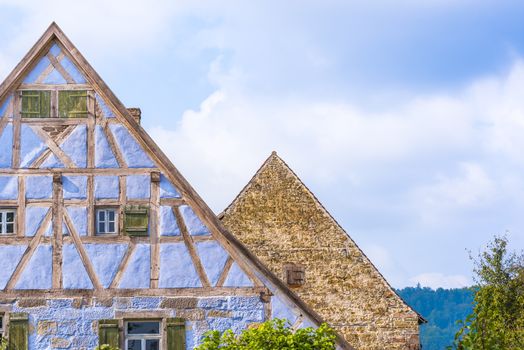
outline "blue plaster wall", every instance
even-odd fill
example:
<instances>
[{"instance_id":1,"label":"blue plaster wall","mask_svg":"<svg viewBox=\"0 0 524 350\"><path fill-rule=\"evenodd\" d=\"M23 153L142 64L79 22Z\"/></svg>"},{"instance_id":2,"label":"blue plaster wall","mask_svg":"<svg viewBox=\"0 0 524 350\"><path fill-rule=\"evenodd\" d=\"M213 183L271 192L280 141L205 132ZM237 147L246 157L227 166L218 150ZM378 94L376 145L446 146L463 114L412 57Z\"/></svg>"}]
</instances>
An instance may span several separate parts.
<instances>
[{"instance_id":1,"label":"blue plaster wall","mask_svg":"<svg viewBox=\"0 0 524 350\"><path fill-rule=\"evenodd\" d=\"M103 114L106 118L114 118L114 115L112 111L107 105L104 100L103 100L99 94L95 94L96 101L98 104Z\"/></svg>"},{"instance_id":2,"label":"blue plaster wall","mask_svg":"<svg viewBox=\"0 0 524 350\"><path fill-rule=\"evenodd\" d=\"M7 108L12 99L13 95L11 94L9 94L7 98L4 100L2 104L0 104L0 118L5 116L5 114L7 110ZM8 116L6 117L10 117L12 116Z\"/></svg>"},{"instance_id":3,"label":"blue plaster wall","mask_svg":"<svg viewBox=\"0 0 524 350\"><path fill-rule=\"evenodd\" d=\"M70 158L76 166L81 168L85 168L87 164L87 130L86 125L78 125L70 135L62 143L60 147Z\"/></svg>"},{"instance_id":4,"label":"blue plaster wall","mask_svg":"<svg viewBox=\"0 0 524 350\"><path fill-rule=\"evenodd\" d=\"M36 232L41 225L45 216L50 209L50 207L33 206L29 206L26 208L25 223L25 236L35 236Z\"/></svg>"},{"instance_id":5,"label":"blue plaster wall","mask_svg":"<svg viewBox=\"0 0 524 350\"><path fill-rule=\"evenodd\" d=\"M127 191L126 191L128 199L149 199L150 197L151 178L150 175L131 175L126 177L126 181Z\"/></svg>"},{"instance_id":6,"label":"blue plaster wall","mask_svg":"<svg viewBox=\"0 0 524 350\"><path fill-rule=\"evenodd\" d=\"M68 206L66 209L69 216L79 236L87 236L87 208L85 207Z\"/></svg>"},{"instance_id":7,"label":"blue plaster wall","mask_svg":"<svg viewBox=\"0 0 524 350\"><path fill-rule=\"evenodd\" d=\"M116 274L124 255L128 248L127 244L84 244L84 247L103 288L108 288Z\"/></svg>"},{"instance_id":8,"label":"blue plaster wall","mask_svg":"<svg viewBox=\"0 0 524 350\"><path fill-rule=\"evenodd\" d=\"M232 265L224 284L225 287L252 287L253 283L245 273L235 261Z\"/></svg>"},{"instance_id":9,"label":"blue plaster wall","mask_svg":"<svg viewBox=\"0 0 524 350\"><path fill-rule=\"evenodd\" d=\"M84 84L87 82L85 78L73 62L66 56L60 62L63 68L66 70L76 83L80 84Z\"/></svg>"},{"instance_id":10,"label":"blue plaster wall","mask_svg":"<svg viewBox=\"0 0 524 350\"><path fill-rule=\"evenodd\" d=\"M41 168L63 168L65 167L63 163L53 154L50 154L40 167Z\"/></svg>"},{"instance_id":11,"label":"blue plaster wall","mask_svg":"<svg viewBox=\"0 0 524 350\"><path fill-rule=\"evenodd\" d=\"M292 326L297 319L299 315L295 314L291 308L278 296L271 296L271 309L272 313L271 316L272 318L287 319Z\"/></svg>"},{"instance_id":12,"label":"blue plaster wall","mask_svg":"<svg viewBox=\"0 0 524 350\"><path fill-rule=\"evenodd\" d=\"M159 228L161 236L179 236L181 233L179 228L177 222L176 218L171 207L167 206L160 206L159 211Z\"/></svg>"},{"instance_id":13,"label":"blue plaster wall","mask_svg":"<svg viewBox=\"0 0 524 350\"><path fill-rule=\"evenodd\" d=\"M0 176L0 200L16 200L18 197L18 180L17 176Z\"/></svg>"},{"instance_id":14,"label":"blue plaster wall","mask_svg":"<svg viewBox=\"0 0 524 350\"><path fill-rule=\"evenodd\" d=\"M178 191L172 183L162 174L161 173L160 180L160 198L180 198L180 195Z\"/></svg>"},{"instance_id":15,"label":"blue plaster wall","mask_svg":"<svg viewBox=\"0 0 524 350\"><path fill-rule=\"evenodd\" d=\"M209 280L212 286L215 286L224 268L226 262L229 256L228 254L217 241L205 241L203 242L197 242L196 246L198 254L203 265Z\"/></svg>"},{"instance_id":16,"label":"blue plaster wall","mask_svg":"<svg viewBox=\"0 0 524 350\"><path fill-rule=\"evenodd\" d=\"M52 176L27 176L26 179L26 199L48 199L52 198Z\"/></svg>"},{"instance_id":17,"label":"blue plaster wall","mask_svg":"<svg viewBox=\"0 0 524 350\"><path fill-rule=\"evenodd\" d=\"M37 79L50 64L51 64L49 60L46 56L44 56L31 71L32 72L28 73L23 82L26 83L35 83Z\"/></svg>"},{"instance_id":18,"label":"blue plaster wall","mask_svg":"<svg viewBox=\"0 0 524 350\"><path fill-rule=\"evenodd\" d=\"M134 252L130 259L127 267L122 276L119 287L123 289L130 288L149 288L150 284L150 270L151 262L150 258L151 246L148 244L137 244Z\"/></svg>"},{"instance_id":19,"label":"blue plaster wall","mask_svg":"<svg viewBox=\"0 0 524 350\"><path fill-rule=\"evenodd\" d=\"M198 217L195 213L192 208L186 205L179 206L179 208L185 224L190 234L196 236L205 235L209 235L210 233L208 229Z\"/></svg>"},{"instance_id":20,"label":"blue plaster wall","mask_svg":"<svg viewBox=\"0 0 524 350\"><path fill-rule=\"evenodd\" d=\"M14 289L51 289L52 285L52 245L40 244L36 249L33 255L23 271Z\"/></svg>"},{"instance_id":21,"label":"blue plaster wall","mask_svg":"<svg viewBox=\"0 0 524 350\"><path fill-rule=\"evenodd\" d=\"M28 245L0 245L0 255L2 258L2 267L0 270L0 289L4 289L20 260Z\"/></svg>"},{"instance_id":22,"label":"blue plaster wall","mask_svg":"<svg viewBox=\"0 0 524 350\"><path fill-rule=\"evenodd\" d=\"M5 127L0 138L0 168L10 168L12 164L12 158L13 136L13 130L12 123L8 123Z\"/></svg>"},{"instance_id":23,"label":"blue plaster wall","mask_svg":"<svg viewBox=\"0 0 524 350\"><path fill-rule=\"evenodd\" d=\"M162 297L122 297L113 299L110 305L95 298L91 300L85 298L82 305L74 304L74 299L50 299L46 301L46 305L34 308L20 307L17 300L11 304L12 312L23 312L29 314L29 350L46 350L52 348L52 339L58 339L65 344L59 349L84 349L93 350L98 344L98 320L105 319L116 319L116 312L127 313L139 311L148 312L158 312L169 317L184 316L185 310L166 309L161 307L162 303ZM244 329L248 328L250 324L264 322L264 307L260 300L259 296L233 297L209 297L197 299L197 307L203 315L202 319L186 321L186 350L191 350L200 343L205 332L209 330L217 330L222 332L230 328L237 333ZM219 313L229 316L217 317Z\"/></svg>"},{"instance_id":24,"label":"blue plaster wall","mask_svg":"<svg viewBox=\"0 0 524 350\"><path fill-rule=\"evenodd\" d=\"M87 176L62 176L63 194L63 199L87 199Z\"/></svg>"},{"instance_id":25,"label":"blue plaster wall","mask_svg":"<svg viewBox=\"0 0 524 350\"><path fill-rule=\"evenodd\" d=\"M39 136L35 134L31 127L25 124L21 124L21 129L20 167L27 167L39 156L47 149L47 147L44 142Z\"/></svg>"},{"instance_id":26,"label":"blue plaster wall","mask_svg":"<svg viewBox=\"0 0 524 350\"><path fill-rule=\"evenodd\" d=\"M67 82L60 72L55 69L53 69L45 78L43 81L44 84L67 84Z\"/></svg>"},{"instance_id":27,"label":"blue plaster wall","mask_svg":"<svg viewBox=\"0 0 524 350\"><path fill-rule=\"evenodd\" d=\"M154 164L152 161L135 139L123 125L117 124L111 124L110 128L115 138L118 147L119 147L128 166L132 168L147 167L154 168Z\"/></svg>"},{"instance_id":28,"label":"blue plaster wall","mask_svg":"<svg viewBox=\"0 0 524 350\"><path fill-rule=\"evenodd\" d=\"M93 287L92 283L83 264L79 254L75 245L73 244L63 244L63 262L62 266L63 284L64 289L92 289Z\"/></svg>"},{"instance_id":29,"label":"blue plaster wall","mask_svg":"<svg viewBox=\"0 0 524 350\"><path fill-rule=\"evenodd\" d=\"M94 176L94 185L95 199L115 199L119 198L119 176Z\"/></svg>"},{"instance_id":30,"label":"blue plaster wall","mask_svg":"<svg viewBox=\"0 0 524 350\"><path fill-rule=\"evenodd\" d=\"M100 168L118 168L118 163L108 141L102 126L96 124L95 129L95 167Z\"/></svg>"},{"instance_id":31,"label":"blue plaster wall","mask_svg":"<svg viewBox=\"0 0 524 350\"><path fill-rule=\"evenodd\" d=\"M202 286L198 275L193 264L189 253L184 243L165 243L160 245L160 265L159 288L177 288L198 287Z\"/></svg>"}]
</instances>

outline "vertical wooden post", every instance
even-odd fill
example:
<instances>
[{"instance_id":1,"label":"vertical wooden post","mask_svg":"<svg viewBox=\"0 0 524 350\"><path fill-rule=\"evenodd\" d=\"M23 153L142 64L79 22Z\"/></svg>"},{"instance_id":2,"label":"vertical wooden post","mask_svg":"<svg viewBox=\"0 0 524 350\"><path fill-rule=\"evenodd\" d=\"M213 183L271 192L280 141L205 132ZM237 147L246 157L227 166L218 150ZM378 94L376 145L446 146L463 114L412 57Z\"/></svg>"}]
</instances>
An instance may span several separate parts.
<instances>
[{"instance_id":1,"label":"vertical wooden post","mask_svg":"<svg viewBox=\"0 0 524 350\"><path fill-rule=\"evenodd\" d=\"M62 246L63 234L62 230L63 216L63 198L62 177L62 173L53 173L53 205L52 209L53 217L53 272L52 285L53 289L62 289Z\"/></svg>"},{"instance_id":2,"label":"vertical wooden post","mask_svg":"<svg viewBox=\"0 0 524 350\"><path fill-rule=\"evenodd\" d=\"M15 91L13 98L13 143L12 164L12 168L16 169L20 167L20 148L21 128L21 124L20 101L20 92Z\"/></svg>"},{"instance_id":3,"label":"vertical wooden post","mask_svg":"<svg viewBox=\"0 0 524 350\"><path fill-rule=\"evenodd\" d=\"M94 200L95 202L94 195L94 175L88 175L87 180L87 225L88 223L87 232L87 236L94 236L96 232L95 227L95 217Z\"/></svg>"},{"instance_id":4,"label":"vertical wooden post","mask_svg":"<svg viewBox=\"0 0 524 350\"><path fill-rule=\"evenodd\" d=\"M158 245L159 237L158 222L160 195L160 191L159 187L160 181L160 172L153 172L151 175L150 214L150 224L149 228L151 245L151 273L150 288L158 288L160 263L159 258L159 243Z\"/></svg>"},{"instance_id":5,"label":"vertical wooden post","mask_svg":"<svg viewBox=\"0 0 524 350\"><path fill-rule=\"evenodd\" d=\"M88 105L87 106L88 110L87 129L87 167L91 169L94 168L95 160L95 141L94 130L96 121L95 110L95 99L93 91L88 91L87 100Z\"/></svg>"},{"instance_id":6,"label":"vertical wooden post","mask_svg":"<svg viewBox=\"0 0 524 350\"><path fill-rule=\"evenodd\" d=\"M22 237L25 235L25 217L26 205L25 176L18 176L18 199L17 222L17 226L16 224L17 232L17 236Z\"/></svg>"}]
</instances>

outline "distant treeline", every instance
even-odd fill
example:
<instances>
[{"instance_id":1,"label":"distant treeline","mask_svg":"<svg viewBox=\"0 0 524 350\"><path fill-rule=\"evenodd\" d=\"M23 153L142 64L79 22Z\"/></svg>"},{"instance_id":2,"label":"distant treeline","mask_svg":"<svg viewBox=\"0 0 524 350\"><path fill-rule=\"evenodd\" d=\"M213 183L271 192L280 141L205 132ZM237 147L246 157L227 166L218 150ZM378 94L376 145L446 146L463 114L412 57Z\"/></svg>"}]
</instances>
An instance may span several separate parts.
<instances>
[{"instance_id":1,"label":"distant treeline","mask_svg":"<svg viewBox=\"0 0 524 350\"><path fill-rule=\"evenodd\" d=\"M473 288L449 289L438 288L437 291L427 287L422 288L418 286L416 287L408 287L397 291L402 298L429 322L421 326L421 342L423 346L422 350L442 350L453 343L454 336L460 327L457 323L458 320L463 320L472 312L474 293Z\"/></svg>"}]
</instances>

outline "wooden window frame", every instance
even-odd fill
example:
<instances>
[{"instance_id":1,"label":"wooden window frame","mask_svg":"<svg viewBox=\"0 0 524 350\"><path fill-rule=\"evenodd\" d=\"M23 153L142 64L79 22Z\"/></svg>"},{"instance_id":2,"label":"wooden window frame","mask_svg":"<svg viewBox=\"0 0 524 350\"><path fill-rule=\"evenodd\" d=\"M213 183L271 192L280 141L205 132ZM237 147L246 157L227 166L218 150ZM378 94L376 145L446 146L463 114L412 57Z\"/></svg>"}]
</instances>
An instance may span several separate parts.
<instances>
[{"instance_id":1,"label":"wooden window frame","mask_svg":"<svg viewBox=\"0 0 524 350\"><path fill-rule=\"evenodd\" d=\"M6 315L4 312L0 312L0 339L1 339L5 338L6 332L6 326L7 320Z\"/></svg>"},{"instance_id":2,"label":"wooden window frame","mask_svg":"<svg viewBox=\"0 0 524 350\"><path fill-rule=\"evenodd\" d=\"M163 350L163 341L165 336L163 328L163 323L164 323L162 319L152 318L154 319L124 319L124 350L128 350L128 340L141 340L141 350L145 350L145 342L148 340L158 340L159 350ZM158 323L159 329L159 334L128 334L128 324L131 322L153 322Z\"/></svg>"},{"instance_id":3,"label":"wooden window frame","mask_svg":"<svg viewBox=\"0 0 524 350\"><path fill-rule=\"evenodd\" d=\"M53 102L52 104L53 96L53 90L47 89L43 89L39 90L36 89L32 90L19 90L19 99L20 107L19 105L20 114L21 118L26 119L34 118L37 119L44 119L52 117L53 112L52 110ZM25 111L25 113L23 107L24 105L24 97L32 98L38 97L39 101L39 112ZM49 106L47 106L47 115L42 116L41 113L42 100L41 102L43 92L47 93L49 94L48 99ZM30 93L36 93L32 96L27 94Z\"/></svg>"},{"instance_id":4,"label":"wooden window frame","mask_svg":"<svg viewBox=\"0 0 524 350\"><path fill-rule=\"evenodd\" d=\"M89 90L57 90L57 96L56 105L58 106L57 111L57 117L61 119L86 119L89 115ZM61 108L61 102L60 104L62 98L71 98L72 96L68 96L69 94L73 94L75 93L80 96L73 96L74 97L78 97L85 98L85 111L63 111L59 108Z\"/></svg>"},{"instance_id":5,"label":"wooden window frame","mask_svg":"<svg viewBox=\"0 0 524 350\"><path fill-rule=\"evenodd\" d=\"M0 207L0 236L15 236L17 233L17 208L11 207ZM13 221L11 222L7 222L4 218L6 219L7 215L6 214L10 212L14 213L13 214ZM7 225L12 223L13 225L13 232L9 233L5 232L7 231Z\"/></svg>"},{"instance_id":6,"label":"wooden window frame","mask_svg":"<svg viewBox=\"0 0 524 350\"><path fill-rule=\"evenodd\" d=\"M150 210L149 206L145 205L125 205L123 213L123 225L122 232L126 235L132 237L148 237L149 235L151 210ZM128 216L138 215L141 214L145 214L146 221L147 223L145 229L141 229L140 227L136 226L128 226Z\"/></svg>"},{"instance_id":7,"label":"wooden window frame","mask_svg":"<svg viewBox=\"0 0 524 350\"><path fill-rule=\"evenodd\" d=\"M120 231L120 208L117 206L96 206L94 211L95 213L95 218L94 222L95 226L94 231L95 236L100 237L114 237L119 235ZM107 212L111 210L115 211L115 217L114 221L115 227L115 232L107 232L103 233L99 232L99 211L105 211L106 219L105 221L106 225L106 229L109 222L107 219Z\"/></svg>"},{"instance_id":8,"label":"wooden window frame","mask_svg":"<svg viewBox=\"0 0 524 350\"><path fill-rule=\"evenodd\" d=\"M95 105L89 101L94 99L94 91L91 86L79 84L75 89L75 85L69 86L44 86L41 88L34 86L23 86L16 92L19 94L18 108L19 106L19 113L22 120L29 121L34 120L43 121L51 119L53 120L60 119L64 120L71 119L78 119L83 120L94 114L93 106ZM23 104L22 98L23 92L40 92L45 91L50 93L49 102L49 115L44 117L35 115L35 116L24 115L22 108ZM72 92L84 93L86 97L86 112L78 112L79 116L74 116L60 117L60 94L65 92L73 93Z\"/></svg>"}]
</instances>

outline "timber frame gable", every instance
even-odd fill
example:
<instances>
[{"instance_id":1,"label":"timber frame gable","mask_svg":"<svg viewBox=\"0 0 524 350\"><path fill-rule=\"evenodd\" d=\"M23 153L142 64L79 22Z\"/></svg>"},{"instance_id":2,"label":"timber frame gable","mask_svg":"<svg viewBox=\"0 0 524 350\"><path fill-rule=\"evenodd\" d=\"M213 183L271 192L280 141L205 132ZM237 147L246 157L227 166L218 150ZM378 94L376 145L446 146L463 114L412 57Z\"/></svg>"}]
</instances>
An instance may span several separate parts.
<instances>
[{"instance_id":1,"label":"timber frame gable","mask_svg":"<svg viewBox=\"0 0 524 350\"><path fill-rule=\"evenodd\" d=\"M208 298L220 296L258 297L264 305L264 319L291 316L295 327L318 325L324 321L225 228L207 205L57 25L53 23L0 86L0 143L5 134L12 142L12 150L8 157L0 158L0 175L0 197L0 208L13 208L16 219L15 235L0 235L0 255L7 254L12 261L6 272L0 272L0 298L67 298L80 296L89 298L164 297L197 297ZM184 279L171 270L166 266L177 262L193 271L193 279ZM341 336L337 336L338 348L353 349ZM129 276L147 276L137 282ZM51 261L48 275L44 261ZM81 117L63 118L68 113Z\"/></svg>"}]
</instances>

